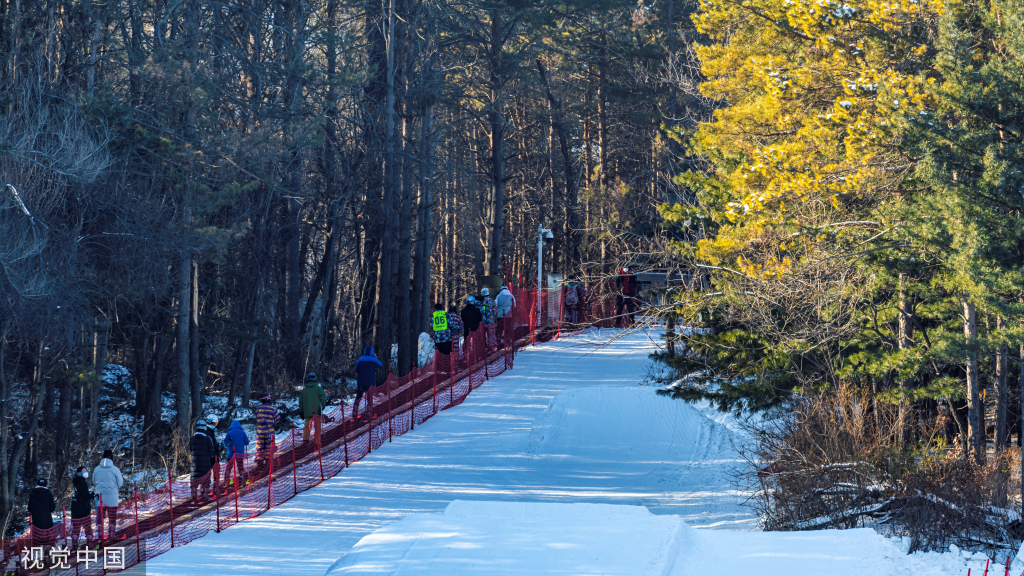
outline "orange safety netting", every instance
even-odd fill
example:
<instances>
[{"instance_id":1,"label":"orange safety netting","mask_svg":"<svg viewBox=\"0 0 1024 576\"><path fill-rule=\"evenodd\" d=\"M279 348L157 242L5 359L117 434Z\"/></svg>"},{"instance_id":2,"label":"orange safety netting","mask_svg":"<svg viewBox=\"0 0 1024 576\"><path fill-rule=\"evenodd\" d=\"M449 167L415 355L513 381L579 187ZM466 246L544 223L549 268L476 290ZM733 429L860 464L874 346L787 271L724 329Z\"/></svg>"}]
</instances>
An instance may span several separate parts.
<instances>
[{"instance_id":1,"label":"orange safety netting","mask_svg":"<svg viewBox=\"0 0 1024 576\"><path fill-rule=\"evenodd\" d=\"M537 292L512 289L518 303L508 316L496 322L493 346L487 348L486 329L483 325L449 355L436 353L430 362L404 376L389 375L383 385L370 389L355 413L355 406L334 406L325 410L319 443L313 434L306 443L295 428L284 442L219 463L200 480L181 481L169 474L165 486L146 493L137 491L111 511L107 506L100 531L106 528L110 514L116 518L115 534L93 533L106 544L123 548L125 567L129 567L197 539L259 515L326 480L383 445L393 437L400 436L444 410L461 404L472 390L513 367L515 353L524 346L558 337L567 313L563 305L564 288L541 292L540 314L537 305ZM71 544L72 520L64 520L49 530L32 527L22 537L4 542L0 567L18 569L32 548ZM589 301L580 306L567 328L576 329L600 320L607 298L602 294L595 307ZM48 572L52 574L84 576L109 573L102 565L88 567L76 561L68 568Z\"/></svg>"}]
</instances>

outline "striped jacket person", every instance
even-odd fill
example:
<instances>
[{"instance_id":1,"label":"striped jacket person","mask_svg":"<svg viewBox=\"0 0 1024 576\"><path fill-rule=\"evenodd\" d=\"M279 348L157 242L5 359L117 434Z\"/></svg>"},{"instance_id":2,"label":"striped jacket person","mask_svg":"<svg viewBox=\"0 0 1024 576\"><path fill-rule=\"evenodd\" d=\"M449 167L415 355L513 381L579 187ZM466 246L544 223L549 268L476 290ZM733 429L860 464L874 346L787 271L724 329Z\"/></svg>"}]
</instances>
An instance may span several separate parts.
<instances>
[{"instance_id":1,"label":"striped jacket person","mask_svg":"<svg viewBox=\"0 0 1024 576\"><path fill-rule=\"evenodd\" d=\"M272 397L268 394L261 398L262 404L256 408L255 413L257 426L257 451L268 449L274 442L275 428L281 419L278 409L271 404Z\"/></svg>"}]
</instances>

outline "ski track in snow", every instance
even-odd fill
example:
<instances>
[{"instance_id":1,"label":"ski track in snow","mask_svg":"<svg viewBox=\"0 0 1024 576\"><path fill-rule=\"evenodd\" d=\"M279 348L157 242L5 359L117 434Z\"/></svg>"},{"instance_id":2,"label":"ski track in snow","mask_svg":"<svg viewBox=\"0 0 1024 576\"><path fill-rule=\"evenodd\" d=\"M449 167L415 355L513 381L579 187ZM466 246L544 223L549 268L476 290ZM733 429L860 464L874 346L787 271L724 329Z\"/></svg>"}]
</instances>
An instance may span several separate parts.
<instances>
[{"instance_id":1,"label":"ski track in snow","mask_svg":"<svg viewBox=\"0 0 1024 576\"><path fill-rule=\"evenodd\" d=\"M320 575L365 535L411 514L440 513L453 500L576 502L646 506L654 514L679 514L690 526L756 530L756 520L726 476L728 469L741 464L735 453L729 455L725 429L705 419L697 426L703 453L668 463L650 453L644 441L664 445L666 438L641 438L644 424L638 398L655 396L654 387L640 387L658 334L637 333L600 347L591 344L606 341L593 333L524 349L517 355L514 369L476 389L461 406L446 410L327 481L260 516L168 552L146 563L150 576L257 574ZM627 417L615 419L628 431L634 425L636 432L627 441L635 445L634 457L615 455L607 449L601 459L593 444L587 457L538 453L533 423L561 393L612 386L617 397L632 399ZM668 414L696 410L683 402L656 397ZM664 434L676 434L672 417L661 419ZM576 419L581 431L595 428L594 419ZM704 441L714 428L717 440ZM699 460L712 452L716 460Z\"/></svg>"},{"instance_id":2,"label":"ski track in snow","mask_svg":"<svg viewBox=\"0 0 1024 576\"><path fill-rule=\"evenodd\" d=\"M600 336L590 333L522 350L513 369L472 392L464 404L441 413L330 479L267 513L164 554L146 564L150 576L227 575L420 574L535 574L642 574L732 576L740 574L820 576L959 576L984 564L981 554L935 553L905 555L898 540L885 539L871 530L762 533L751 510L742 505L746 495L732 484L729 472L744 466L734 446L746 440L735 418L701 403L693 405L656 395L654 387L641 385L659 334L634 333L607 343L606 330ZM588 513L541 505L577 503L648 508L608 509L609 518L586 517ZM642 570L635 569L646 555L651 559ZM657 540L653 553L643 547Z\"/></svg>"}]
</instances>

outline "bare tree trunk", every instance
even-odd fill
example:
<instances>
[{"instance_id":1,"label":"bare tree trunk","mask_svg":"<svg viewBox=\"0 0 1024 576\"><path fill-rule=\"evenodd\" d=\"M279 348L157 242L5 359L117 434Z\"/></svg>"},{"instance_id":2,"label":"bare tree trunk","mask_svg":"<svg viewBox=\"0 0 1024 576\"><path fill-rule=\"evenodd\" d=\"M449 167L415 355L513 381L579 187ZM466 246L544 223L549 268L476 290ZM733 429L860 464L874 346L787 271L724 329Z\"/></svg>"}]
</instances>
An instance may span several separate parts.
<instances>
[{"instance_id":1,"label":"bare tree trunk","mask_svg":"<svg viewBox=\"0 0 1024 576\"><path fill-rule=\"evenodd\" d=\"M198 274L198 262L192 261L192 283L190 312L189 354L191 401L196 418L203 418L203 404L202 395L204 383L204 379L200 369L200 361L199 346L200 342L199 319Z\"/></svg>"},{"instance_id":2,"label":"bare tree trunk","mask_svg":"<svg viewBox=\"0 0 1024 576\"><path fill-rule=\"evenodd\" d=\"M898 297L898 308L899 312L898 323L898 346L900 350L906 350L910 348L911 334L910 311L906 300L907 296L903 289L904 276L901 272L899 276L899 283L900 291ZM909 379L900 379L900 395L897 428L897 440L901 446L906 446L907 440L908 413L910 408L907 399L907 393L909 385Z\"/></svg>"},{"instance_id":3,"label":"bare tree trunk","mask_svg":"<svg viewBox=\"0 0 1024 576\"><path fill-rule=\"evenodd\" d=\"M376 309L377 315L376 331L374 336L375 346L386 370L379 371L379 379L384 379L390 366L392 347L395 331L395 288L398 250L397 243L398 215L400 208L397 188L399 172L396 160L395 125L395 61L394 57L395 25L394 0L389 0L387 15L387 73L385 107L383 111L385 118L385 152L383 198L381 205L383 227L379 259Z\"/></svg>"},{"instance_id":4,"label":"bare tree trunk","mask_svg":"<svg viewBox=\"0 0 1024 576\"><path fill-rule=\"evenodd\" d=\"M433 234L432 217L433 203L434 153L433 142L434 102L437 97L433 68L433 60L436 48L435 41L434 16L432 5L428 4L423 6L426 13L425 37L426 41L425 54L421 72L423 87L427 100L421 121L420 145L421 153L419 194L418 199L413 293L416 300L412 313L412 322L414 326L414 333L418 334L425 328L431 299L431 260L433 244ZM439 300L445 301L447 297L439 295Z\"/></svg>"},{"instance_id":5,"label":"bare tree trunk","mask_svg":"<svg viewBox=\"0 0 1024 576\"><path fill-rule=\"evenodd\" d=\"M94 326L95 340L94 358L93 358L95 377L90 395L90 405L89 426L88 445L93 446L97 439L98 428L99 398L102 393L103 385L103 376L106 359L110 325L110 321L104 318L96 322Z\"/></svg>"},{"instance_id":6,"label":"bare tree trunk","mask_svg":"<svg viewBox=\"0 0 1024 576\"><path fill-rule=\"evenodd\" d=\"M984 444L984 435L981 426L981 419L980 414L983 409L980 397L980 383L977 356L976 351L970 350L966 362L967 397L968 407L968 448L976 462L980 464L985 461ZM976 342L977 334L975 305L966 294L962 297L964 316L964 331L968 347L973 347Z\"/></svg>"},{"instance_id":7,"label":"bare tree trunk","mask_svg":"<svg viewBox=\"0 0 1024 576\"><path fill-rule=\"evenodd\" d=\"M179 276L179 300L177 324L178 328L177 353L178 357L178 378L176 398L177 418L177 425L179 434L188 434L191 422L190 351L189 327L191 323L190 318L190 312L192 296L191 291L191 276L192 260L191 256L185 256L180 263Z\"/></svg>"},{"instance_id":8,"label":"bare tree trunk","mask_svg":"<svg viewBox=\"0 0 1024 576\"><path fill-rule=\"evenodd\" d=\"M490 69L490 109L488 114L490 131L490 196L487 249L484 256L486 273L492 275L501 275L501 251L503 222L505 177L504 170L504 135L505 121L502 109L503 97L503 84L502 55L504 40L502 29L501 10L491 9L491 41L489 61Z\"/></svg>"},{"instance_id":9,"label":"bare tree trunk","mask_svg":"<svg viewBox=\"0 0 1024 576\"><path fill-rule=\"evenodd\" d=\"M1007 416L1008 400L1008 348L1006 344L1000 344L996 354L995 363L996 404L996 414L994 448L998 452L1008 444ZM997 330L1001 332L1005 326L1003 317L997 316Z\"/></svg>"},{"instance_id":10,"label":"bare tree trunk","mask_svg":"<svg viewBox=\"0 0 1024 576\"><path fill-rule=\"evenodd\" d=\"M607 221L607 206L606 197L609 192L610 178L610 168L608 164L608 143L607 92L606 80L607 66L607 44L606 33L602 31L600 35L600 45L598 57L598 88L597 93L599 126L598 130L600 162L600 188L599 192L600 220L599 225L604 227ZM607 233L602 229L600 233L600 257L602 278L607 277L610 269L607 251Z\"/></svg>"},{"instance_id":11,"label":"bare tree trunk","mask_svg":"<svg viewBox=\"0 0 1024 576\"><path fill-rule=\"evenodd\" d=\"M253 328L253 336L249 346L241 395L241 408L249 408L251 397L251 388L253 369L258 332L258 328Z\"/></svg>"}]
</instances>

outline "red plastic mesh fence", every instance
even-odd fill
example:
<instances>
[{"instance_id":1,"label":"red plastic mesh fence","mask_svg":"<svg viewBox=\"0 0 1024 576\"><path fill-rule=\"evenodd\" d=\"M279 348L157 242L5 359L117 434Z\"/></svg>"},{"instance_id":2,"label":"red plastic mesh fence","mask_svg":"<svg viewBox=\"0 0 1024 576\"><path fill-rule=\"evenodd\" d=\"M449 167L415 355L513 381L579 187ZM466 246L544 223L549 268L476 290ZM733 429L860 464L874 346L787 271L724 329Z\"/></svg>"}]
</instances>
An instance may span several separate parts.
<instances>
[{"instance_id":1,"label":"red plastic mesh fence","mask_svg":"<svg viewBox=\"0 0 1024 576\"><path fill-rule=\"evenodd\" d=\"M515 308L495 325L493 344L488 346L484 326L474 332L449 356L437 352L429 363L401 377L390 373L384 385L371 389L359 406L335 406L325 410L319 442L311 429L309 441L303 442L302 431L293 429L287 439L262 451L241 455L217 464L206 476L196 480L175 479L169 470L167 483L159 489L145 493L136 491L112 511L117 523L113 534L99 532L102 542L123 548L126 568L197 539L259 515L326 480L396 437L413 429L441 411L460 404L485 381L512 368L518 348L559 337L565 315L561 290L541 292L541 311L538 315L537 292L512 289L518 303ZM0 564L6 571L22 568L23 559L31 555L33 548L71 545L71 521L65 519L49 530L32 527L22 537L4 542ZM50 575L106 575L103 565L87 567L71 553L70 568L50 569ZM588 306L585 323L596 323ZM106 528L111 511L107 509L101 530ZM583 324L577 314L573 328Z\"/></svg>"}]
</instances>

